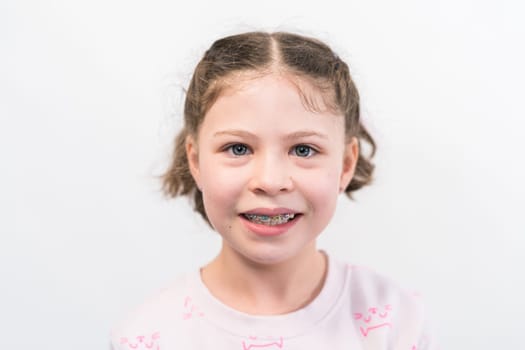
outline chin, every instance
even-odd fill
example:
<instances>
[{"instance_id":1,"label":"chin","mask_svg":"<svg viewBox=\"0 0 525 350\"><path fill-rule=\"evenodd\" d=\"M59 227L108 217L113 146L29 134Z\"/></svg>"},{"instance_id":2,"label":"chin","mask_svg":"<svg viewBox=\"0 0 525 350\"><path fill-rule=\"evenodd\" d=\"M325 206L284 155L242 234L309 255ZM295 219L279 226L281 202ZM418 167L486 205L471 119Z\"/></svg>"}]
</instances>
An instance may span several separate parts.
<instances>
[{"instance_id":1,"label":"chin","mask_svg":"<svg viewBox=\"0 0 525 350\"><path fill-rule=\"evenodd\" d=\"M298 254L292 253L288 251L281 251L278 249L269 249L265 251L258 249L257 252L247 252L241 253L244 257L247 260L254 264L267 266L280 264L285 262L291 259Z\"/></svg>"}]
</instances>

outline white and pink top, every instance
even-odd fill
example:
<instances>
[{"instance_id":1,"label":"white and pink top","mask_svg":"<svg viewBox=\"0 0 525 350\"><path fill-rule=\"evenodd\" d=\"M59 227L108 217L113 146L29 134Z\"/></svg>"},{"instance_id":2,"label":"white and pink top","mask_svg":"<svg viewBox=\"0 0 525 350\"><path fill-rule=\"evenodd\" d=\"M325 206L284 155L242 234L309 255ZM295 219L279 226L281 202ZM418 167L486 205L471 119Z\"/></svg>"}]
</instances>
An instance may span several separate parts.
<instances>
[{"instance_id":1,"label":"white and pink top","mask_svg":"<svg viewBox=\"0 0 525 350\"><path fill-rule=\"evenodd\" d=\"M387 279L366 268L348 265L330 257L325 283L320 293L312 302L302 309L284 315L261 316L246 314L233 309L222 303L211 294L201 280L199 270L182 277L150 299L137 309L112 331L113 350L177 350L181 349L246 350L302 350L306 349L355 350L363 349L378 350L433 350L437 348L428 330L423 308L416 295L403 290Z\"/></svg>"}]
</instances>

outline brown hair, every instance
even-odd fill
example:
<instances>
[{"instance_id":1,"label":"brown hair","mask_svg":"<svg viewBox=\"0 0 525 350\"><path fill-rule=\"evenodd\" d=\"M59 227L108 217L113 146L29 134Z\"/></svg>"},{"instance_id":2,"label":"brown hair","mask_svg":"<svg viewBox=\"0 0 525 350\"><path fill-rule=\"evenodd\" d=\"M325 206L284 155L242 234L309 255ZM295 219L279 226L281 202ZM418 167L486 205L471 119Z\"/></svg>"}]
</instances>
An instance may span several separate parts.
<instances>
[{"instance_id":1,"label":"brown hair","mask_svg":"<svg viewBox=\"0 0 525 350\"><path fill-rule=\"evenodd\" d=\"M351 193L371 183L374 166L371 160L376 150L376 144L360 121L360 112L359 95L350 75L348 66L324 43L316 39L285 32L266 33L262 32L249 32L223 38L215 41L197 65L186 93L184 109L184 126L175 139L173 158L168 170L162 175L162 188L165 195L172 197L186 195L193 199L193 207L209 223L203 203L202 194L198 188L190 172L185 147L187 135L196 136L206 113L224 89L226 80L236 73L251 72L266 73L276 69L289 73L293 76L306 80L323 93L330 96L325 104L343 114L345 119L345 134L347 141L356 136L359 142L359 155L354 175L344 192L352 199ZM365 156L361 147L363 141L370 145L370 154ZM303 101L309 104L305 94L301 92Z\"/></svg>"}]
</instances>

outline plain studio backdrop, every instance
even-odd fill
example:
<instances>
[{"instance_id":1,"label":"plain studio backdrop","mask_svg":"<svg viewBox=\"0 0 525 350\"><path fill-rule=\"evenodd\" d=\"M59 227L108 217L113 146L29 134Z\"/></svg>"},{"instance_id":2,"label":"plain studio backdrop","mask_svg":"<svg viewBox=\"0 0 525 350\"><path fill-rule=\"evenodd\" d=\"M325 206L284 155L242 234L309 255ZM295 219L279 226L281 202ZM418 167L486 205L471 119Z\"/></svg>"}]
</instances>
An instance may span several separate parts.
<instances>
[{"instance_id":1,"label":"plain studio backdrop","mask_svg":"<svg viewBox=\"0 0 525 350\"><path fill-rule=\"evenodd\" d=\"M376 183L358 193L354 203L342 197L333 221L320 238L319 246L344 260L372 268L423 294L443 349L523 349L525 277L524 167L521 153L525 150L523 92L525 73L523 6L518 1L369 1L232 1L26 1L4 0L0 3L0 332L2 349L109 349L109 329L131 309L182 272L197 268L215 256L221 240L190 209L186 199L164 200L156 178L167 166L173 137L181 123L183 90L197 61L216 38L246 30L293 30L325 40L348 62L362 96L364 121L378 141Z\"/></svg>"}]
</instances>

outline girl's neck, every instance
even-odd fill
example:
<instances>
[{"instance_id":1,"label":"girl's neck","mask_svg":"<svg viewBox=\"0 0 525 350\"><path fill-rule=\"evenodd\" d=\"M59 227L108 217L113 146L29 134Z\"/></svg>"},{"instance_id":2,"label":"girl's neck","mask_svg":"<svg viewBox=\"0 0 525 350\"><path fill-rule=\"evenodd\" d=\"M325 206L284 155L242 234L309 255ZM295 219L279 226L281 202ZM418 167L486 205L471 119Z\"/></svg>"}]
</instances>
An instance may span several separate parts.
<instances>
[{"instance_id":1,"label":"girl's neck","mask_svg":"<svg viewBox=\"0 0 525 350\"><path fill-rule=\"evenodd\" d=\"M285 314L299 309L307 305L320 293L326 276L328 266L326 254L316 250L315 245L297 256L282 263L271 265L264 265L249 263L237 253L223 247L220 254L209 264L201 270L201 278L211 294L225 304L239 311L250 314L266 315Z\"/></svg>"}]
</instances>

